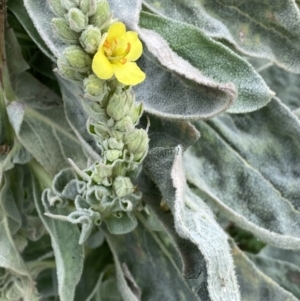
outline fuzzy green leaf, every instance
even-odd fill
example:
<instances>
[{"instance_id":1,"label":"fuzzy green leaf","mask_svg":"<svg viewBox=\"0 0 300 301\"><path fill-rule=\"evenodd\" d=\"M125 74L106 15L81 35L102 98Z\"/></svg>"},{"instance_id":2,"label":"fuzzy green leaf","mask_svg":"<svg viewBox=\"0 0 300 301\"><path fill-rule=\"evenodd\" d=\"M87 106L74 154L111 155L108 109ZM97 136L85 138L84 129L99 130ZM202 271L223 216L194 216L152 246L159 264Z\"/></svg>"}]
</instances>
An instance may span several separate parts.
<instances>
[{"instance_id":1,"label":"fuzzy green leaf","mask_svg":"<svg viewBox=\"0 0 300 301\"><path fill-rule=\"evenodd\" d=\"M39 34L33 23L26 10L23 0L9 0L8 3L8 7L10 11L12 11L15 16L25 29L28 34L31 38L39 47L43 52L46 55L53 61L54 61L54 57L49 49L46 45L44 41ZM45 7L48 5L44 5Z\"/></svg>"},{"instance_id":2,"label":"fuzzy green leaf","mask_svg":"<svg viewBox=\"0 0 300 301\"><path fill-rule=\"evenodd\" d=\"M277 97L281 100L292 110L300 108L300 75L291 73L279 68L275 66L272 66L261 71L260 73L270 88L275 92Z\"/></svg>"},{"instance_id":3,"label":"fuzzy green leaf","mask_svg":"<svg viewBox=\"0 0 300 301\"><path fill-rule=\"evenodd\" d=\"M232 253L235 263L238 280L240 286L242 298L243 301L256 301L260 300L267 301L300 301L290 293L285 290L270 278L266 275L262 273L248 257L232 242Z\"/></svg>"},{"instance_id":4,"label":"fuzzy green leaf","mask_svg":"<svg viewBox=\"0 0 300 301\"><path fill-rule=\"evenodd\" d=\"M117 18L121 21L123 22L131 28L135 28L138 23L139 15L141 9L141 5L142 1L140 0L124 0L120 1L108 0L109 6L112 12L113 12L113 16Z\"/></svg>"},{"instance_id":5,"label":"fuzzy green leaf","mask_svg":"<svg viewBox=\"0 0 300 301\"><path fill-rule=\"evenodd\" d=\"M233 263L227 241L227 237L215 220L213 214L206 204L198 197L190 191L186 184L182 164L182 151L180 147L176 148L169 148L157 147L150 150L147 158L145 161L145 167L146 171L161 191L163 198L168 204L174 216L175 228L177 232L182 238L187 239L197 246L204 257L206 261L207 277L208 291L210 300L240 300L235 276ZM200 297L206 293L207 287L200 287L196 294ZM225 291L222 283L226 278Z\"/></svg>"},{"instance_id":6,"label":"fuzzy green leaf","mask_svg":"<svg viewBox=\"0 0 300 301\"><path fill-rule=\"evenodd\" d=\"M205 123L200 121L196 124L202 135L202 139L185 153L185 163L188 181L200 189L202 197L212 201L226 217L233 221L246 230L251 232L260 239L273 245L284 248L300 248L300 239L299 228L300 224L299 181L300 167L297 163L300 149L300 125L298 119L284 106L278 100L273 100L269 105L259 111L244 115L223 115Z\"/></svg>"},{"instance_id":7,"label":"fuzzy green leaf","mask_svg":"<svg viewBox=\"0 0 300 301\"><path fill-rule=\"evenodd\" d=\"M83 268L84 254L83 246L78 244L80 232L77 226L71 225L69 223L48 217L44 215L44 212L59 215L67 215L68 213L67 208L50 207L48 200L48 195L47 190L42 194L42 189L50 184L51 182L43 169L38 164L32 165L36 178L33 182L35 197L34 201L39 215L51 238L52 247L55 255L58 284L58 290L61 301L73 301L76 286L80 279Z\"/></svg>"},{"instance_id":8,"label":"fuzzy green leaf","mask_svg":"<svg viewBox=\"0 0 300 301\"><path fill-rule=\"evenodd\" d=\"M99 155L96 151L101 152L96 144L94 137L90 135L87 131L86 124L88 119L88 115L87 110L83 109L86 102L83 98L84 91L78 86L79 85L67 80L60 77L57 77L60 85L62 96L64 102L64 106L66 117L72 129L76 135L83 147L89 155L95 159L95 160L99 160Z\"/></svg>"},{"instance_id":9,"label":"fuzzy green leaf","mask_svg":"<svg viewBox=\"0 0 300 301\"><path fill-rule=\"evenodd\" d=\"M63 51L66 47L65 43L57 36L53 32L51 25L51 21L55 16L51 10L49 5L46 5L45 1L24 0L24 4L27 11L32 21L35 28L38 32L41 38L53 54L49 56L49 52L45 53L51 58L53 59L53 56L57 57L61 55ZM36 36L33 30L28 30L29 34ZM42 50L44 45L41 45Z\"/></svg>"},{"instance_id":10,"label":"fuzzy green leaf","mask_svg":"<svg viewBox=\"0 0 300 301\"><path fill-rule=\"evenodd\" d=\"M197 299L181 275L180 269L177 264L172 258L173 257L155 232L147 230L141 223L135 230L129 234L118 236L107 235L109 243L114 254L115 262L125 263L128 269L128 271L118 263L117 275L124 277L124 271L127 276L131 274L141 290L141 299L125 299L124 293L119 285L119 290L125 300L141 300L145 301L164 300L168 301L179 300L183 300L196 301Z\"/></svg>"},{"instance_id":11,"label":"fuzzy green leaf","mask_svg":"<svg viewBox=\"0 0 300 301\"><path fill-rule=\"evenodd\" d=\"M300 267L290 263L276 259L272 259L272 258L260 255L256 255L248 254L248 256L251 260L256 266L256 267L286 290L292 293L295 297L300 298Z\"/></svg>"},{"instance_id":12,"label":"fuzzy green leaf","mask_svg":"<svg viewBox=\"0 0 300 301\"><path fill-rule=\"evenodd\" d=\"M169 0L160 2L153 0L146 0L152 9L174 19L189 23L194 25L201 29L207 35L216 39L225 39L239 51L247 55L269 59L278 65L296 73L300 73L300 12L293 0L284 1L278 0L251 1L225 0Z\"/></svg>"},{"instance_id":13,"label":"fuzzy green leaf","mask_svg":"<svg viewBox=\"0 0 300 301\"><path fill-rule=\"evenodd\" d=\"M135 88L136 95L138 100L142 100L145 106L146 111L160 117L172 119L191 119L208 118L216 115L226 110L233 102L236 96L235 88L231 85L221 84L205 79L208 83L207 85L203 84L200 80L199 72L189 65L185 70L189 69L190 79L181 71L181 75L166 68L160 65L146 49L144 49L144 54L138 63L141 69L145 72L147 76L146 80ZM197 74L199 79L194 79ZM174 62L173 67L178 66Z\"/></svg>"},{"instance_id":14,"label":"fuzzy green leaf","mask_svg":"<svg viewBox=\"0 0 300 301\"><path fill-rule=\"evenodd\" d=\"M288 262L299 267L300 265L300 254L299 250L291 250L281 249L271 246L267 246L261 250L259 254L260 255L268 257L279 260Z\"/></svg>"},{"instance_id":15,"label":"fuzzy green leaf","mask_svg":"<svg viewBox=\"0 0 300 301\"><path fill-rule=\"evenodd\" d=\"M21 73L28 69L30 67L29 66L24 59L22 54L22 50L18 42L15 34L13 30L14 29L8 29L6 32L6 58L10 75Z\"/></svg>"},{"instance_id":16,"label":"fuzzy green leaf","mask_svg":"<svg viewBox=\"0 0 300 301\"><path fill-rule=\"evenodd\" d=\"M21 218L18 206L22 205L22 190L17 191L23 183L22 183L18 177L23 177L22 169L21 167L6 172L1 183L0 196L0 235L1 239L0 250L0 267L7 269L7 273L12 272L15 278L12 284L12 290L21 293L25 301L37 300L36 299L34 282L27 267L20 254L18 249L16 237L14 235L20 226L21 222ZM15 283L18 283L17 287Z\"/></svg>"},{"instance_id":17,"label":"fuzzy green leaf","mask_svg":"<svg viewBox=\"0 0 300 301\"><path fill-rule=\"evenodd\" d=\"M11 103L7 108L10 122L18 138L26 148L46 169L50 174L54 175L61 169L69 166L67 159L72 158L80 166L85 166L85 157L80 143L74 135L65 118L63 109L60 103L60 99L52 92L28 74L24 73L14 79L15 92L19 100Z\"/></svg>"},{"instance_id":18,"label":"fuzzy green leaf","mask_svg":"<svg viewBox=\"0 0 300 301\"><path fill-rule=\"evenodd\" d=\"M140 26L148 30L141 29L140 32L142 38L151 52L160 59L161 63L171 70L174 70L180 74L187 73L185 69L180 71L180 62L185 60L195 68L203 76L202 81L203 85L211 86L209 79L215 83L233 83L238 91L238 98L228 111L234 113L240 113L253 111L260 108L270 101L272 93L259 75L255 71L251 65L222 44L214 41L202 33L197 27L151 14L141 12ZM181 58L174 60L170 55L167 45Z\"/></svg>"},{"instance_id":19,"label":"fuzzy green leaf","mask_svg":"<svg viewBox=\"0 0 300 301\"><path fill-rule=\"evenodd\" d=\"M91 250L89 254L86 257L84 263L84 267L81 278L76 288L74 301L86 301L90 300L92 292L94 291L98 284L100 275L108 264L112 263L112 257L107 244L106 243L96 249Z\"/></svg>"}]
</instances>

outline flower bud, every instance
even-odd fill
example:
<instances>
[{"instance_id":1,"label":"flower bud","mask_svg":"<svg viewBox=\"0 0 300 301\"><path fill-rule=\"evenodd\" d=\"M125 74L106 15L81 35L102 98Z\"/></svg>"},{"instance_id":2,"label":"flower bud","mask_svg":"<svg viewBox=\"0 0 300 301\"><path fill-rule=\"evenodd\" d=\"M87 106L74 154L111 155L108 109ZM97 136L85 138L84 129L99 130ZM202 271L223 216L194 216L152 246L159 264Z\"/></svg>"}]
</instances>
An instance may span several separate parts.
<instances>
[{"instance_id":1,"label":"flower bud","mask_svg":"<svg viewBox=\"0 0 300 301\"><path fill-rule=\"evenodd\" d=\"M117 196L119 197L123 197L134 192L135 190L135 189L129 177L125 177L119 176L117 177L116 177L113 183L113 189L114 189Z\"/></svg>"},{"instance_id":2,"label":"flower bud","mask_svg":"<svg viewBox=\"0 0 300 301\"><path fill-rule=\"evenodd\" d=\"M97 51L99 45L101 40L101 34L100 29L91 25L89 25L82 33L79 40L82 46L86 52L93 54Z\"/></svg>"},{"instance_id":3,"label":"flower bud","mask_svg":"<svg viewBox=\"0 0 300 301\"><path fill-rule=\"evenodd\" d=\"M60 18L54 18L51 20L51 24L54 32L56 32L63 41L69 44L77 44L78 42L79 34L70 29L69 26L65 20L66 19Z\"/></svg>"},{"instance_id":4,"label":"flower bud","mask_svg":"<svg viewBox=\"0 0 300 301\"><path fill-rule=\"evenodd\" d=\"M131 131L134 129L134 125L130 116L125 116L120 120L115 123L114 128L114 129L122 132Z\"/></svg>"},{"instance_id":5,"label":"flower bud","mask_svg":"<svg viewBox=\"0 0 300 301\"><path fill-rule=\"evenodd\" d=\"M89 16L93 16L91 15L95 14L97 6L97 1L95 0L80 0L79 8L83 13L88 15Z\"/></svg>"},{"instance_id":6,"label":"flower bud","mask_svg":"<svg viewBox=\"0 0 300 301\"><path fill-rule=\"evenodd\" d=\"M143 105L144 104L140 103L136 106L133 106L135 107L131 110L130 114L129 114L133 123L133 124L137 124L140 118L143 113Z\"/></svg>"},{"instance_id":7,"label":"flower bud","mask_svg":"<svg viewBox=\"0 0 300 301\"><path fill-rule=\"evenodd\" d=\"M108 127L104 123L100 122L95 123L97 124L90 125L88 129L89 133L94 134L103 139L109 138L110 136Z\"/></svg>"},{"instance_id":8,"label":"flower bud","mask_svg":"<svg viewBox=\"0 0 300 301\"><path fill-rule=\"evenodd\" d=\"M110 162L113 162L118 159L122 156L122 152L121 150L117 150L113 149L114 150L109 150L105 151L105 155L106 159Z\"/></svg>"},{"instance_id":9,"label":"flower bud","mask_svg":"<svg viewBox=\"0 0 300 301\"><path fill-rule=\"evenodd\" d=\"M130 153L134 154L134 159L137 161L143 158L146 154L148 150L148 146L149 140L147 132L143 129L134 129L133 131L124 136L124 142L128 149Z\"/></svg>"},{"instance_id":10,"label":"flower bud","mask_svg":"<svg viewBox=\"0 0 300 301\"><path fill-rule=\"evenodd\" d=\"M91 179L98 184L101 184L104 179L112 176L112 167L101 162L98 163L94 165L94 170L91 176Z\"/></svg>"},{"instance_id":11,"label":"flower bud","mask_svg":"<svg viewBox=\"0 0 300 301\"><path fill-rule=\"evenodd\" d=\"M81 47L73 45L74 46L69 46L69 47L65 49L64 54L67 60L72 67L77 68L89 68L91 65L91 59L88 54L87 54L83 51Z\"/></svg>"},{"instance_id":12,"label":"flower bud","mask_svg":"<svg viewBox=\"0 0 300 301\"><path fill-rule=\"evenodd\" d=\"M132 108L134 103L134 99L132 94L127 92L123 92L119 95L118 96L116 92L110 99L107 108L107 114L115 120L117 121L121 119L129 113Z\"/></svg>"},{"instance_id":13,"label":"flower bud","mask_svg":"<svg viewBox=\"0 0 300 301\"><path fill-rule=\"evenodd\" d=\"M94 14L90 19L90 24L92 24L95 26L100 28L103 24L107 22L110 17L110 11L109 6L106 0L99 0L97 3L97 5L96 10Z\"/></svg>"},{"instance_id":14,"label":"flower bud","mask_svg":"<svg viewBox=\"0 0 300 301\"><path fill-rule=\"evenodd\" d=\"M95 74L91 74L88 78L85 78L83 83L84 87L84 90L85 94L86 94L94 96L103 96L107 94L108 93L108 89L107 84L104 80L99 79Z\"/></svg>"},{"instance_id":15,"label":"flower bud","mask_svg":"<svg viewBox=\"0 0 300 301\"><path fill-rule=\"evenodd\" d=\"M60 56L57 61L58 71L64 78L75 80L82 80L83 76L82 74L81 74L72 67L69 63L64 56Z\"/></svg>"},{"instance_id":16,"label":"flower bud","mask_svg":"<svg viewBox=\"0 0 300 301\"><path fill-rule=\"evenodd\" d=\"M111 149L123 150L124 144L122 141L118 141L114 138L112 137L108 139L108 147Z\"/></svg>"},{"instance_id":17,"label":"flower bud","mask_svg":"<svg viewBox=\"0 0 300 301\"><path fill-rule=\"evenodd\" d=\"M78 7L79 3L79 0L61 0L61 3L64 8L68 11L72 8Z\"/></svg>"},{"instance_id":18,"label":"flower bud","mask_svg":"<svg viewBox=\"0 0 300 301\"><path fill-rule=\"evenodd\" d=\"M65 12L66 14L66 9L62 6L61 1L62 0L48 0L49 2L50 7L54 14L60 17L64 17Z\"/></svg>"},{"instance_id":19,"label":"flower bud","mask_svg":"<svg viewBox=\"0 0 300 301\"><path fill-rule=\"evenodd\" d=\"M87 16L77 8L71 8L66 15L66 18L68 23L70 27L70 29L74 30L76 32L80 32L84 30L87 27L88 23L88 16Z\"/></svg>"}]
</instances>

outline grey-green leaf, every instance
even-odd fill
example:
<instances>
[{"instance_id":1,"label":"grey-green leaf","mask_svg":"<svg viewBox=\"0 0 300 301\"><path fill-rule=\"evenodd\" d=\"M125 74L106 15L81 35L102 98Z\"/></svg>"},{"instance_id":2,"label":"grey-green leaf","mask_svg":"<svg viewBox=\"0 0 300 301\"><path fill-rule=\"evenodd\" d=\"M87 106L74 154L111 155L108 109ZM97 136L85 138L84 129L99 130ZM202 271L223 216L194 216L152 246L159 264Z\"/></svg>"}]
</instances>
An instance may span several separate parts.
<instances>
[{"instance_id":1,"label":"grey-green leaf","mask_svg":"<svg viewBox=\"0 0 300 301\"><path fill-rule=\"evenodd\" d=\"M8 7L10 11L12 11L18 20L22 25L31 38L39 47L43 52L46 55L53 61L55 60L54 57L35 27L25 8L23 0L11 0L9 1L8 2ZM47 4L43 6L47 7Z\"/></svg>"},{"instance_id":2,"label":"grey-green leaf","mask_svg":"<svg viewBox=\"0 0 300 301\"><path fill-rule=\"evenodd\" d=\"M44 42L53 54L52 56L46 53L49 57L53 59L53 55L57 57L61 55L66 46L59 38L59 37L54 34L51 25L51 21L55 16L51 10L49 5L46 5L45 1L24 0L25 7L33 23L35 28ZM33 31L28 31L31 32Z\"/></svg>"},{"instance_id":3,"label":"grey-green leaf","mask_svg":"<svg viewBox=\"0 0 300 301\"><path fill-rule=\"evenodd\" d=\"M203 85L211 86L209 79L215 83L223 84L233 83L238 91L238 98L228 111L234 113L241 113L255 111L268 103L273 95L259 74L255 72L252 66L228 48L206 36L197 27L151 14L141 12L140 25L142 28L140 32L142 38L151 52L160 59L161 64L181 74L184 69L178 70L177 64L182 65L182 61L187 62L200 72L201 72ZM167 45L180 57L176 59L170 57Z\"/></svg>"},{"instance_id":4,"label":"grey-green leaf","mask_svg":"<svg viewBox=\"0 0 300 301\"><path fill-rule=\"evenodd\" d=\"M159 64L150 54L148 50L144 49L144 54L138 62L139 67L145 72L147 77L145 81L139 85L135 87L137 99L143 101L146 111L163 118L174 119L191 119L208 118L216 115L226 110L233 102L236 96L235 88L231 85L220 85L210 82L213 87L199 83L199 80L192 79L188 79L182 71L182 75L171 71ZM199 72L188 66L197 73ZM177 66L175 62L173 67Z\"/></svg>"},{"instance_id":5,"label":"grey-green leaf","mask_svg":"<svg viewBox=\"0 0 300 301\"><path fill-rule=\"evenodd\" d=\"M115 263L117 263L117 271L118 277L124 277L124 271L119 263L125 263L129 271L132 275L137 284L141 290L141 300L146 301L152 301L163 300L167 301L180 300L196 301L197 300L192 291L187 284L182 276L177 262L174 261L171 254L160 239L156 233L148 230L141 224L132 232L128 234L120 236L107 235L108 240L115 257ZM139 300L135 297L134 299L125 299L126 293L121 290L119 285L120 292L125 300Z\"/></svg>"},{"instance_id":6,"label":"grey-green leaf","mask_svg":"<svg viewBox=\"0 0 300 301\"><path fill-rule=\"evenodd\" d=\"M266 301L299 301L298 299L278 285L278 284L266 275L260 271L250 259L232 242L232 253L235 263L238 280L240 286L242 298L243 301L259 301L257 300Z\"/></svg>"},{"instance_id":7,"label":"grey-green leaf","mask_svg":"<svg viewBox=\"0 0 300 301\"><path fill-rule=\"evenodd\" d=\"M1 239L0 250L0 267L6 269L8 273L12 272L17 281L19 281L18 287L18 291L23 293L24 301L28 301L35 300L35 289L34 282L27 267L20 254L17 248L15 237L13 237L18 227L13 229L12 225L19 225L21 222L21 217L17 205L22 204L21 196L17 190L14 196L12 190L20 188L20 183L15 183L14 181L23 175L21 166L18 170L10 170L6 172L1 182L0 199L0 235ZM15 287L14 283L12 283L12 287Z\"/></svg>"},{"instance_id":8,"label":"grey-green leaf","mask_svg":"<svg viewBox=\"0 0 300 301\"><path fill-rule=\"evenodd\" d=\"M261 250L259 254L260 255L268 257L279 260L288 262L299 267L300 267L300 251L298 250L291 250L281 249L271 246L267 246Z\"/></svg>"},{"instance_id":9,"label":"grey-green leaf","mask_svg":"<svg viewBox=\"0 0 300 301\"><path fill-rule=\"evenodd\" d=\"M83 246L78 244L80 233L79 229L76 226L66 222L51 218L44 215L45 212L61 215L68 215L66 208L62 208L50 207L48 201L48 190L44 191L42 196L42 188L48 185L48 177L41 167L34 163L33 169L37 178L33 180L33 185L35 193L35 198L34 200L39 216L43 222L51 238L52 247L55 255L57 273L58 283L58 290L61 301L72 301L74 298L76 286L80 279L83 270L84 252Z\"/></svg>"},{"instance_id":10,"label":"grey-green leaf","mask_svg":"<svg viewBox=\"0 0 300 301\"><path fill-rule=\"evenodd\" d=\"M284 248L300 248L299 228L300 224L299 199L300 194L299 167L298 161L300 148L300 125L298 120L290 111L277 100L273 100L269 105L259 111L244 115L223 115L206 123L198 121L197 126L203 137L185 153L185 163L188 181L200 189L202 197L208 199L218 206L221 212L241 227L251 232L260 239L273 245Z\"/></svg>"},{"instance_id":11,"label":"grey-green leaf","mask_svg":"<svg viewBox=\"0 0 300 301\"><path fill-rule=\"evenodd\" d=\"M79 85L71 81L69 81L58 76L57 78L59 82L64 103L64 107L66 118L69 122L70 126L76 135L83 147L90 156L96 160L99 160L99 155L96 151L101 152L96 144L95 139L87 131L86 124L89 116L88 115L87 110L83 109L86 102L83 97L84 92Z\"/></svg>"},{"instance_id":12,"label":"grey-green leaf","mask_svg":"<svg viewBox=\"0 0 300 301\"><path fill-rule=\"evenodd\" d=\"M58 97L49 89L42 85L29 74L24 73L14 79L15 91L19 99L11 103L7 109L10 122L18 138L26 148L46 169L50 174L54 175L63 168L68 167L69 165L67 158L71 158L80 166L85 167L85 157L80 143L69 126L65 118L63 108Z\"/></svg>"},{"instance_id":13,"label":"grey-green leaf","mask_svg":"<svg viewBox=\"0 0 300 301\"><path fill-rule=\"evenodd\" d=\"M279 0L252 1L212 0L169 0L159 4L154 0L146 0L145 2L149 4L151 8L172 18L178 20L192 24L199 28L207 35L216 39L224 39L231 44L239 51L247 55L269 59L278 65L287 69L292 72L300 73L300 14L294 0L283 1Z\"/></svg>"},{"instance_id":14,"label":"grey-green leaf","mask_svg":"<svg viewBox=\"0 0 300 301\"><path fill-rule=\"evenodd\" d=\"M204 257L206 261L208 291L210 300L240 300L239 292L234 271L233 261L231 257L226 235L215 220L212 212L206 204L187 187L183 170L182 161L182 150L180 147L176 148L169 148L158 147L151 149L145 162L145 167L146 171L159 188L162 194L163 198L168 204L174 216L175 226L176 231L182 238L187 239L197 246ZM195 294L201 299L206 293L206 287L201 287Z\"/></svg>"},{"instance_id":15,"label":"grey-green leaf","mask_svg":"<svg viewBox=\"0 0 300 301\"><path fill-rule=\"evenodd\" d=\"M266 256L258 255L248 254L248 256L251 260L256 266L256 267L286 290L292 293L295 297L300 298L300 267L285 261L280 260L271 258Z\"/></svg>"},{"instance_id":16,"label":"grey-green leaf","mask_svg":"<svg viewBox=\"0 0 300 301\"><path fill-rule=\"evenodd\" d=\"M124 0L120 1L108 0L109 5L114 17L118 18L119 20L123 22L131 28L135 28L137 25L139 17L139 13L141 9L141 5L142 1L140 0Z\"/></svg>"},{"instance_id":17,"label":"grey-green leaf","mask_svg":"<svg viewBox=\"0 0 300 301\"><path fill-rule=\"evenodd\" d=\"M275 66L270 67L265 69L260 72L261 75L264 79L270 88L275 92L277 97L287 105L288 105L291 110L296 109L300 107L300 75L290 73L285 70Z\"/></svg>"}]
</instances>

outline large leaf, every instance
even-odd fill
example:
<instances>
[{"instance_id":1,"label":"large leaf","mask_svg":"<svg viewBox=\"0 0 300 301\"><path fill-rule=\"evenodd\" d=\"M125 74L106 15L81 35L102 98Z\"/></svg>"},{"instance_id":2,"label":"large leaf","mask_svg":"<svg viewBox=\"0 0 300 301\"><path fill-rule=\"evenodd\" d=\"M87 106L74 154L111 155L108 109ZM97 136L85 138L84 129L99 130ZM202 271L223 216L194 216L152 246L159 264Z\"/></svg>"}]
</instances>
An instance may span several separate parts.
<instances>
[{"instance_id":1,"label":"large leaf","mask_svg":"<svg viewBox=\"0 0 300 301\"><path fill-rule=\"evenodd\" d=\"M98 284L102 273L108 264L113 263L111 254L107 244L106 243L98 248L90 250L85 259L84 263L84 267L81 278L76 288L74 301L86 301L90 300L91 296Z\"/></svg>"},{"instance_id":2,"label":"large leaf","mask_svg":"<svg viewBox=\"0 0 300 301\"><path fill-rule=\"evenodd\" d=\"M31 19L35 28L44 42L49 48L55 57L57 57L61 55L66 46L60 39L57 35L54 34L51 25L51 21L55 16L51 10L49 5L46 5L46 0L42 1L28 0L24 0L24 4ZM36 35L30 28L28 31L31 35L35 37ZM48 56L53 59L53 56L48 53ZM41 45L42 50L44 45Z\"/></svg>"},{"instance_id":3,"label":"large leaf","mask_svg":"<svg viewBox=\"0 0 300 301\"><path fill-rule=\"evenodd\" d=\"M144 49L144 54L138 63L147 76L146 80L135 88L136 95L138 100L142 100L145 106L146 111L161 117L175 119L195 119L212 117L227 109L233 102L236 97L236 92L234 86L226 84L220 84L204 78L194 67L185 62L179 65L179 60L171 50L167 50L164 46L165 53L170 52L166 55L176 57L173 59L161 61L161 63L169 63L174 66L166 68L162 66L150 55L148 50ZM174 72L174 68L179 68L181 65L181 71ZM185 74L188 70L190 75ZM186 65L184 68L182 65Z\"/></svg>"},{"instance_id":4,"label":"large leaf","mask_svg":"<svg viewBox=\"0 0 300 301\"><path fill-rule=\"evenodd\" d=\"M128 268L127 275L131 274L141 290L141 300L149 301L164 300L168 301L179 300L198 300L182 276L177 262L173 260L171 253L166 247L155 232L147 230L141 223L134 231L129 234L118 236L107 235L109 243L115 255L115 261L119 267L117 273L124 278L124 263ZM120 292L123 296L124 300L140 300L135 297L135 299L125 299L124 292L119 288ZM120 262L123 263L123 270L120 264Z\"/></svg>"},{"instance_id":5,"label":"large leaf","mask_svg":"<svg viewBox=\"0 0 300 301\"><path fill-rule=\"evenodd\" d=\"M17 182L23 175L21 167L4 172L5 174L1 183L0 196L0 236L1 240L0 249L0 267L7 269L6 273L12 273L11 293L15 292L16 296L20 297L19 293L26 301L37 300L35 293L35 285L29 271L18 250L18 246L16 244L16 240L13 236L21 225L21 216L19 210L18 205L22 204L23 200L22 189L19 188L23 184L22 181Z\"/></svg>"},{"instance_id":6,"label":"large leaf","mask_svg":"<svg viewBox=\"0 0 300 301\"><path fill-rule=\"evenodd\" d=\"M232 253L235 263L238 280L240 286L242 298L243 301L259 301L257 300L266 301L299 301L292 294L285 290L274 281L266 275L260 271L250 259L232 242Z\"/></svg>"},{"instance_id":7,"label":"large leaf","mask_svg":"<svg viewBox=\"0 0 300 301\"><path fill-rule=\"evenodd\" d=\"M108 0L109 5L114 17L125 23L127 25L132 28L136 27L138 23L139 15L141 8L141 4L142 0L121 0L123 1Z\"/></svg>"},{"instance_id":8,"label":"large leaf","mask_svg":"<svg viewBox=\"0 0 300 301\"><path fill-rule=\"evenodd\" d=\"M292 109L296 109L300 107L300 75L291 73L279 68L275 66L267 68L260 72L261 76L263 77L270 88L275 92L276 92L276 96Z\"/></svg>"},{"instance_id":9,"label":"large leaf","mask_svg":"<svg viewBox=\"0 0 300 301\"><path fill-rule=\"evenodd\" d=\"M60 99L50 90L42 85L29 74L24 73L14 78L14 84L15 92L18 97L18 101L13 102L7 107L10 122L18 138L26 148L46 169L50 174L54 175L63 168L69 166L67 158L72 158L78 165L83 167L85 164L85 157L80 143L74 135L65 118L63 108L60 104Z\"/></svg>"},{"instance_id":10,"label":"large leaf","mask_svg":"<svg viewBox=\"0 0 300 301\"><path fill-rule=\"evenodd\" d=\"M249 254L248 257L252 260L259 270L260 270L265 274L272 279L282 287L293 294L298 298L300 298L300 267L285 261L275 259L261 255L253 255Z\"/></svg>"},{"instance_id":11,"label":"large leaf","mask_svg":"<svg viewBox=\"0 0 300 301\"><path fill-rule=\"evenodd\" d=\"M174 19L189 23L194 25L201 29L206 35L220 40L225 39L241 52L251 56L266 58L287 69L293 72L300 73L300 28L298 25L300 22L300 14L294 0L283 1L279 0L250 1L214 0L167 0L160 4L154 0L144 0L154 9Z\"/></svg>"},{"instance_id":12,"label":"large leaf","mask_svg":"<svg viewBox=\"0 0 300 301\"><path fill-rule=\"evenodd\" d=\"M214 41L205 35L197 27L151 14L141 12L140 26L146 29L141 29L140 33L148 48L159 59L161 64L165 66L169 69L185 75L189 79L193 78L186 66L187 62L198 70L198 75L194 74L194 78L198 78L202 84L211 87L213 82L215 88L217 83L233 83L238 91L238 98L228 112L237 113L249 112L264 106L271 99L272 93L259 75L255 71L251 65L222 44ZM176 55L171 56L174 52ZM170 47L172 51L167 48Z\"/></svg>"},{"instance_id":13,"label":"large leaf","mask_svg":"<svg viewBox=\"0 0 300 301\"><path fill-rule=\"evenodd\" d=\"M210 300L240 300L235 276L233 262L230 253L227 237L215 220L212 212L205 203L188 189L185 182L185 178L182 166L182 151L180 147L176 148L170 148L156 147L151 149L145 162L145 167L146 171L161 191L163 198L169 206L174 216L175 228L177 232L182 238L187 239L197 246L204 257L206 262L207 278L208 292ZM201 285L199 291L195 294L200 298L207 293L207 288Z\"/></svg>"},{"instance_id":14,"label":"large leaf","mask_svg":"<svg viewBox=\"0 0 300 301\"><path fill-rule=\"evenodd\" d=\"M51 52L46 45L44 41L39 34L27 12L24 5L24 1L22 0L12 0L8 1L8 6L9 10L11 10L18 20L22 25L24 27L28 34L31 38L39 47L43 52L46 55L51 59L54 60L54 57ZM47 4L43 6L47 7Z\"/></svg>"},{"instance_id":15,"label":"large leaf","mask_svg":"<svg viewBox=\"0 0 300 301\"><path fill-rule=\"evenodd\" d=\"M87 112L84 108L86 100L84 100L83 95L84 93L81 87L77 84L71 81L64 79L60 77L57 77L60 85L62 96L64 103L64 108L67 120L83 147L90 156L95 160L99 160L99 154L94 150L98 150L100 152L96 144L94 137L88 133L86 125L87 121L89 117Z\"/></svg>"},{"instance_id":16,"label":"large leaf","mask_svg":"<svg viewBox=\"0 0 300 301\"><path fill-rule=\"evenodd\" d=\"M80 232L76 225L70 225L69 223L48 217L44 214L45 212L57 215L68 215L68 210L67 209L49 205L49 190L45 190L41 201L42 189L51 185L51 181L45 171L36 163L32 163L31 165L36 177L33 181L33 185L35 193L35 198L34 200L39 216L43 222L51 238L52 247L54 252L56 263L59 296L61 301L73 301L76 286L80 279L83 270L84 252L83 246L78 244Z\"/></svg>"},{"instance_id":17,"label":"large leaf","mask_svg":"<svg viewBox=\"0 0 300 301\"><path fill-rule=\"evenodd\" d=\"M300 147L300 124L296 117L284 106L274 99L269 105L259 111L244 115L223 115L206 123L200 121L196 124L202 135L202 139L185 153L185 163L188 181L200 188L201 196L208 199L218 206L224 215L265 242L284 248L300 248L300 235L299 231L300 221L299 203L300 187L299 177L300 169L298 162Z\"/></svg>"}]
</instances>

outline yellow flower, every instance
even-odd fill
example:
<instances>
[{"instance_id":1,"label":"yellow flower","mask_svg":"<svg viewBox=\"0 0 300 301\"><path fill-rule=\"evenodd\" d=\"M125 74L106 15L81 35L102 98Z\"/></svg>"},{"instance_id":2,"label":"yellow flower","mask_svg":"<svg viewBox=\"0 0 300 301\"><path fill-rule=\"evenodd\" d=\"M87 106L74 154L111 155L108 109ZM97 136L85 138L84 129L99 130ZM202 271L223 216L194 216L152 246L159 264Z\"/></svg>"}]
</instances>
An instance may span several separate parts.
<instances>
[{"instance_id":1,"label":"yellow flower","mask_svg":"<svg viewBox=\"0 0 300 301\"><path fill-rule=\"evenodd\" d=\"M136 32L130 31L126 31L125 24L118 22L111 25L108 31L104 36L93 59L92 66L93 72L101 79L105 80L110 79L114 74L118 81L127 85L135 85L141 83L146 77L144 72L139 68L135 62L141 55L143 50L141 41L139 39Z\"/></svg>"}]
</instances>

